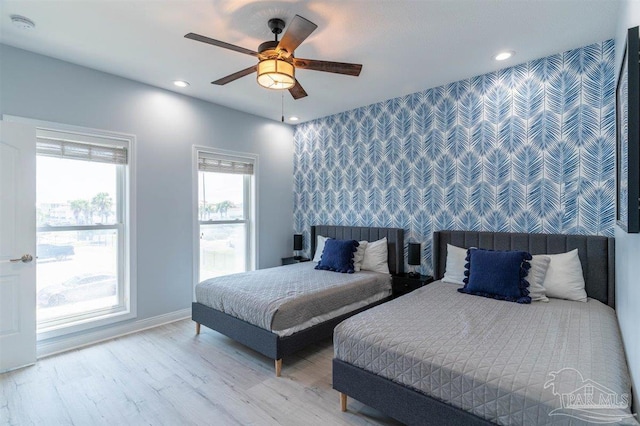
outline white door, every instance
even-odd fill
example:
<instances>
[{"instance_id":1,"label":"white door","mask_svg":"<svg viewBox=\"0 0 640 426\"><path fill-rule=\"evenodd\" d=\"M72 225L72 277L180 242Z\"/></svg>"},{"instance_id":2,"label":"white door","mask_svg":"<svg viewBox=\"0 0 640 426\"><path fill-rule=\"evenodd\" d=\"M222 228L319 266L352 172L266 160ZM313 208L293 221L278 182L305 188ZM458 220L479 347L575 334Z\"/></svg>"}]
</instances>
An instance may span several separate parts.
<instances>
[{"instance_id":1,"label":"white door","mask_svg":"<svg viewBox=\"0 0 640 426\"><path fill-rule=\"evenodd\" d=\"M36 186L36 132L34 127L25 124L0 121L0 372L34 364L36 360L36 266L34 261L36 249L36 213L35 208Z\"/></svg>"}]
</instances>

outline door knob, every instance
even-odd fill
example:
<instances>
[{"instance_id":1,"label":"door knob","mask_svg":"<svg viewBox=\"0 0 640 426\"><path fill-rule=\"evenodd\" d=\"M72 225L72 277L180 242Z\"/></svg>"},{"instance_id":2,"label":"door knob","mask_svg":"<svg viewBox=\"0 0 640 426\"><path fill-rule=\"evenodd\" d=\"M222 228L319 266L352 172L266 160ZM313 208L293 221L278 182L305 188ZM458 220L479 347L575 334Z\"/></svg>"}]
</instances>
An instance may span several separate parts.
<instances>
[{"instance_id":1,"label":"door knob","mask_svg":"<svg viewBox=\"0 0 640 426\"><path fill-rule=\"evenodd\" d=\"M20 258L14 259L10 259L10 262L19 262L28 263L32 261L33 260L33 256L29 254L25 254Z\"/></svg>"}]
</instances>

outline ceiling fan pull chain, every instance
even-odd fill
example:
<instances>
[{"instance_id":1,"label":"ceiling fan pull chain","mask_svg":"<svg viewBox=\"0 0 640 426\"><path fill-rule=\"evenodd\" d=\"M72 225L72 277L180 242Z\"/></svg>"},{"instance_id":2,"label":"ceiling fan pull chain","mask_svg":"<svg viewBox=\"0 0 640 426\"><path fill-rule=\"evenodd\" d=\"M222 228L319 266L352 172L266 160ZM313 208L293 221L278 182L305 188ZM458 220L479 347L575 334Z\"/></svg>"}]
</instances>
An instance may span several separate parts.
<instances>
[{"instance_id":1,"label":"ceiling fan pull chain","mask_svg":"<svg viewBox=\"0 0 640 426\"><path fill-rule=\"evenodd\" d=\"M284 122L284 92L282 92L282 105L281 103L282 109L281 122Z\"/></svg>"}]
</instances>

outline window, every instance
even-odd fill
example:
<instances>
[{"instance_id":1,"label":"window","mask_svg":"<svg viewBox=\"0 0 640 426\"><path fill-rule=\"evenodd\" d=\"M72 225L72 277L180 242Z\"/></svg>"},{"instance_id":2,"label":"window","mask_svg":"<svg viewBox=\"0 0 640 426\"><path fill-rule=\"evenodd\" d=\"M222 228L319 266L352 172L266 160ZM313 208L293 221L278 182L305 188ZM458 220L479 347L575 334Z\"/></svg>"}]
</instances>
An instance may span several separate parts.
<instances>
[{"instance_id":1,"label":"window","mask_svg":"<svg viewBox=\"0 0 640 426\"><path fill-rule=\"evenodd\" d=\"M197 204L199 252L198 281L218 276L247 271L254 268L255 260L254 218L255 202L253 197L255 184L254 173L257 158L253 156L217 152L197 149Z\"/></svg>"},{"instance_id":2,"label":"window","mask_svg":"<svg viewBox=\"0 0 640 426\"><path fill-rule=\"evenodd\" d=\"M129 267L129 156L132 138L80 133L70 131L37 128L37 177L36 181L37 235L37 309L38 331L43 332L129 313L131 309L131 291Z\"/></svg>"}]
</instances>

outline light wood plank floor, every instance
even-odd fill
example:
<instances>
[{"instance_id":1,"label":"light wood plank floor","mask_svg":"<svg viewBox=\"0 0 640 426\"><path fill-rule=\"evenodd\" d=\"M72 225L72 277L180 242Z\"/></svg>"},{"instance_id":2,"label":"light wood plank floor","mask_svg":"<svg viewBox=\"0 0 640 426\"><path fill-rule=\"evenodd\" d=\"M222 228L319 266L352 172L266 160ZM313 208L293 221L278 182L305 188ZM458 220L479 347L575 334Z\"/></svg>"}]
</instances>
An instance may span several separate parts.
<instances>
[{"instance_id":1,"label":"light wood plank floor","mask_svg":"<svg viewBox=\"0 0 640 426\"><path fill-rule=\"evenodd\" d=\"M5 425L311 425L398 425L395 421L350 398L347 413L340 412L338 393L331 388L332 342L328 340L304 350L283 360L282 378L275 378L273 361L206 327L196 337L194 324L190 319L177 322L40 360L35 366L0 375L0 424Z\"/></svg>"}]
</instances>

